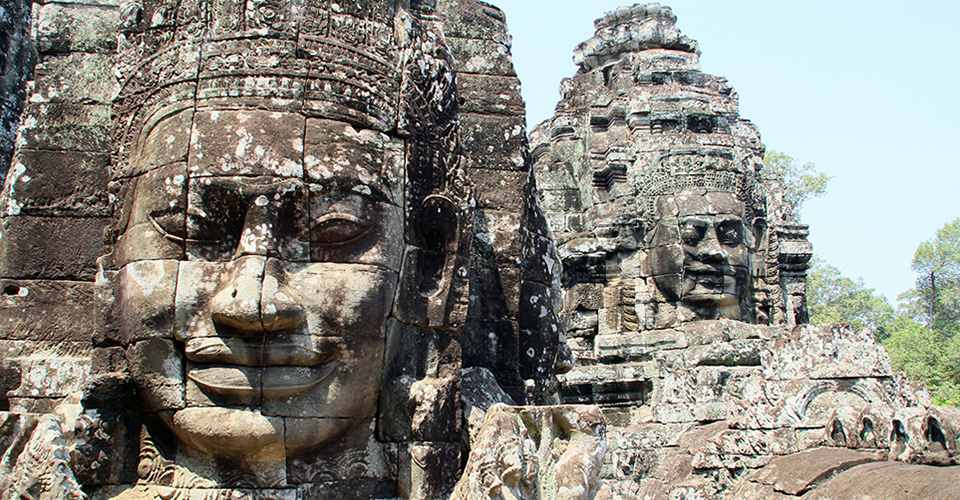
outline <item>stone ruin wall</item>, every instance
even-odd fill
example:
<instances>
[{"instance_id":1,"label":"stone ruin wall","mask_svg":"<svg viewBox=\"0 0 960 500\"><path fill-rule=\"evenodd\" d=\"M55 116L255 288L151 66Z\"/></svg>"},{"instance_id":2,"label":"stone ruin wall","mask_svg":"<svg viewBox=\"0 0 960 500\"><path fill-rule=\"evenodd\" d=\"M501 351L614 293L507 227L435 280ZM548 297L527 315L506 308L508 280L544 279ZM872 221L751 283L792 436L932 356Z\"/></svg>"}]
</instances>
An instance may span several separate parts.
<instances>
[{"instance_id":1,"label":"stone ruin wall","mask_svg":"<svg viewBox=\"0 0 960 500\"><path fill-rule=\"evenodd\" d=\"M839 325L806 325L805 274L811 251L807 227L795 221L777 178L762 166L764 149L757 126L739 115L738 94L725 78L704 74L699 66L700 45L678 31L673 11L658 4L638 4L611 12L596 21L596 36L576 47L573 58L581 70L561 84L562 97L554 116L533 129L531 141L541 204L556 240L563 265L561 323L576 361L574 369L561 377L563 402L600 405L607 425L608 452L600 475L605 488L597 498L794 498L804 495L846 498L835 489L864 482L858 471L823 486L824 479L856 466L889 460L940 465L957 464L958 410L932 406L925 391L892 371L885 350L874 343L871 333ZM658 222L656 196L695 186L705 214L714 213L706 197L712 192L742 192L744 186L753 186L741 199L749 215L763 217L750 275L756 299L748 297L749 314L729 319L706 317L663 294L652 272L656 250L646 236ZM901 464L890 467L886 474L926 474ZM948 489L954 478L930 485Z\"/></svg>"},{"instance_id":2,"label":"stone ruin wall","mask_svg":"<svg viewBox=\"0 0 960 500\"><path fill-rule=\"evenodd\" d=\"M28 84L15 153L4 186L0 211L0 280L3 292L0 298L0 338L4 366L12 375L6 389L12 411L49 413L61 399L80 390L89 366L89 349L94 330L93 287L97 258L104 253L104 229L109 226L112 207L108 191L112 102L120 88L111 69L116 56L119 2L69 1L22 6L21 12L32 12L32 40L27 55L35 51L38 62L32 75L28 64L13 72L32 77Z\"/></svg>"},{"instance_id":3,"label":"stone ruin wall","mask_svg":"<svg viewBox=\"0 0 960 500\"><path fill-rule=\"evenodd\" d=\"M471 254L471 301L463 336L465 368L475 367L491 371L502 389L518 404L547 404L556 389L554 376L559 321L551 304L559 300L559 284L556 280L558 262L549 228L539 208L527 144L525 107L510 52L512 42L503 12L491 5L474 0L451 0L438 2L438 13L443 21L446 40L455 60L462 103L460 115L465 168L475 190L476 206ZM548 304L548 315L531 314L530 301ZM560 352L561 364L569 354Z\"/></svg>"},{"instance_id":4,"label":"stone ruin wall","mask_svg":"<svg viewBox=\"0 0 960 500\"><path fill-rule=\"evenodd\" d=\"M521 457L523 476L508 486L527 498L556 498L557 492L580 488L581 498L796 498L821 486L825 473L854 472L892 458L911 463L949 465L957 462L957 412L931 406L925 393L891 371L888 360L867 333L836 326L788 326L803 321L803 284L806 228L790 221L788 209L779 206L776 181L762 175L780 243L767 255L770 286L784 292L769 326L728 321L640 326L640 320L613 315L576 324L569 315L571 300L599 311L609 296L592 283L578 291L565 290L563 332L555 331L559 265L549 228L560 243L630 204L623 179L631 161L640 165L664 147L731 149L742 164L756 166L764 150L755 127L737 115L736 94L724 79L699 73L694 41L677 35L665 48L662 34L644 72L608 44L584 45L577 56L585 70L564 84L565 99L553 120L534 131L534 168L528 155L523 103L509 53L510 42L502 12L477 0L441 0L435 7L459 72L464 163L478 195L471 260L471 307L463 335L464 401L474 451L454 499L495 498L487 475L498 467L503 479L517 472L503 456ZM17 149L3 192L0 231L0 349L7 424L35 430L55 424L28 414L76 412L85 375L102 360L90 359L90 340L95 337L94 276L115 204L108 186L112 130L111 105L120 88L113 74L121 9L119 2L93 0L35 4L31 12L38 63L28 92ZM541 404L555 402L554 368L569 368L554 339L566 332L580 365L566 376L568 402L589 403L576 410L489 408L496 403ZM876 485L900 473L931 485L955 477L901 464L875 476ZM869 474L841 476L855 485L871 483ZM15 70L29 76L28 49ZM5 124L17 114L4 102ZM545 216L534 199L538 182ZM563 480L583 471L582 484ZM8 58L3 85L13 81ZM615 90L641 88L640 96Z\"/></svg>"},{"instance_id":5,"label":"stone ruin wall","mask_svg":"<svg viewBox=\"0 0 960 500\"><path fill-rule=\"evenodd\" d=\"M110 183L114 128L114 105L121 88L114 69L118 63L118 26L132 15L119 1L71 1L33 4L33 46L41 61L32 75L28 64L6 64L26 90L24 112L5 110L4 119L22 118L10 174L4 183L0 223L0 344L5 421L14 434L5 434L4 443L46 441L55 432L73 432L40 415L55 413L68 423L75 417L88 373L105 372L113 364L110 348L91 351L91 340L102 343L94 284L98 258L106 252L118 200ZM478 387L503 387L495 402L543 404L556 401L556 366L559 330L553 307L559 288L555 279L557 260L547 224L538 210L527 148L524 106L510 55L510 41L502 11L475 0L450 0L435 6L421 5L425 20L445 27L460 86L462 161L477 195L470 270L471 308L462 336L464 375ZM7 480L24 471L13 455L1 475ZM533 314L523 314L522 303L546 303ZM50 469L28 471L28 477L50 478Z\"/></svg>"}]
</instances>

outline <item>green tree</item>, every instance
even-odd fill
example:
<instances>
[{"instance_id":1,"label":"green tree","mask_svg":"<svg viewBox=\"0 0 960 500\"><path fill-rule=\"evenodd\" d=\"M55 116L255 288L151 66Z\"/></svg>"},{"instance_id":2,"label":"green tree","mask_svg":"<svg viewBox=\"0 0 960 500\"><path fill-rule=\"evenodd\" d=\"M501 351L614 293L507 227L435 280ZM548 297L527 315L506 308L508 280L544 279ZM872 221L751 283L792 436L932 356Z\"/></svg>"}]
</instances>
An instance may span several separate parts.
<instances>
[{"instance_id":1,"label":"green tree","mask_svg":"<svg viewBox=\"0 0 960 500\"><path fill-rule=\"evenodd\" d=\"M919 245L913 258L912 269L917 273L916 290L905 293L904 298L910 300L914 313L919 320L938 333L941 340L946 341L960 333L960 217L939 229L934 238Z\"/></svg>"},{"instance_id":2,"label":"green tree","mask_svg":"<svg viewBox=\"0 0 960 500\"><path fill-rule=\"evenodd\" d=\"M876 340L881 341L888 336L887 324L894 319L894 311L885 297L866 286L862 279L852 280L843 276L837 268L827 264L818 257L814 256L807 282L807 302L811 323L823 324L845 322L856 328L868 327L872 329Z\"/></svg>"},{"instance_id":3,"label":"green tree","mask_svg":"<svg viewBox=\"0 0 960 500\"><path fill-rule=\"evenodd\" d=\"M882 343L887 347L894 370L905 372L911 379L923 382L931 393L936 404L960 406L960 219L956 219L939 229L934 238L918 245L911 267L917 273L916 287L905 292L898 297L902 304L897 319L888 325L889 338Z\"/></svg>"},{"instance_id":4,"label":"green tree","mask_svg":"<svg viewBox=\"0 0 960 500\"><path fill-rule=\"evenodd\" d=\"M910 380L923 383L930 393L935 404L944 405L960 406L960 373L957 366L960 361L960 336L954 337L947 342L942 342L940 334L905 314L898 316L886 326L890 336L882 342L890 357L892 368L896 371L905 373Z\"/></svg>"},{"instance_id":5,"label":"green tree","mask_svg":"<svg viewBox=\"0 0 960 500\"><path fill-rule=\"evenodd\" d=\"M764 163L771 173L781 180L784 190L784 201L789 204L791 213L799 220L802 204L809 199L819 197L826 193L828 183L831 177L821 172L817 171L814 164L809 162L802 162L786 154L771 150L767 150L764 159Z\"/></svg>"},{"instance_id":6,"label":"green tree","mask_svg":"<svg viewBox=\"0 0 960 500\"><path fill-rule=\"evenodd\" d=\"M890 357L891 364L895 370L904 372L912 381L924 383L929 389L937 385L938 379L937 368L940 362L942 351L934 332L920 323L905 315L899 315L888 326L889 336L883 343Z\"/></svg>"}]
</instances>

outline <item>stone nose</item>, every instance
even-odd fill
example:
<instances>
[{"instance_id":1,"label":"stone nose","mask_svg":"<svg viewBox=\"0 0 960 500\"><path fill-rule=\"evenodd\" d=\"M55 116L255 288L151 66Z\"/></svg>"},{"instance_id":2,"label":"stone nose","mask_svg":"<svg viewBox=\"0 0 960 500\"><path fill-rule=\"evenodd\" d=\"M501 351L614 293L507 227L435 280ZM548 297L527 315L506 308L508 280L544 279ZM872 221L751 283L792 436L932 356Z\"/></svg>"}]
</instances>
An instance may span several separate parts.
<instances>
[{"instance_id":1,"label":"stone nose","mask_svg":"<svg viewBox=\"0 0 960 500\"><path fill-rule=\"evenodd\" d=\"M297 329L305 320L305 312L301 300L288 284L288 278L281 262L277 259L256 255L244 255L227 263L228 268L222 276L222 283L209 304L213 322L220 327L218 332L235 336L248 337Z\"/></svg>"},{"instance_id":2,"label":"stone nose","mask_svg":"<svg viewBox=\"0 0 960 500\"><path fill-rule=\"evenodd\" d=\"M702 262L715 263L725 262L727 259L727 254L720 243L716 232L716 228L710 227L706 232L705 236L697 246L697 253L699 258Z\"/></svg>"},{"instance_id":3,"label":"stone nose","mask_svg":"<svg viewBox=\"0 0 960 500\"><path fill-rule=\"evenodd\" d=\"M271 206L269 198L265 195L260 195L254 200L247 210L242 231L237 246L234 257L236 259L243 256L255 255L264 256L278 256L277 222L275 212Z\"/></svg>"},{"instance_id":4,"label":"stone nose","mask_svg":"<svg viewBox=\"0 0 960 500\"><path fill-rule=\"evenodd\" d=\"M305 308L300 298L294 289L290 286L288 276L281 261L275 258L268 258L265 263L260 312L263 327L266 332L292 331L297 329L305 322Z\"/></svg>"}]
</instances>

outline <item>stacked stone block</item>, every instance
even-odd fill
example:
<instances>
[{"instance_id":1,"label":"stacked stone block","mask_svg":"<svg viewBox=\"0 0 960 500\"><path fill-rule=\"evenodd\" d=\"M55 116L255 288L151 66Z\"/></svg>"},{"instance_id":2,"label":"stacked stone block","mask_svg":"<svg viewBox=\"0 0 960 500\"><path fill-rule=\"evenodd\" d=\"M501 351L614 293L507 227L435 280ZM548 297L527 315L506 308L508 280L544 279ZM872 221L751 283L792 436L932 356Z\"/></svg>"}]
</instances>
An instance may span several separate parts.
<instances>
[{"instance_id":1,"label":"stacked stone block","mask_svg":"<svg viewBox=\"0 0 960 500\"><path fill-rule=\"evenodd\" d=\"M39 59L26 91L27 97L16 142L16 152L4 184L0 217L0 278L2 282L0 338L5 345L2 355L6 364L20 372L19 385L8 386L11 410L48 412L62 398L79 390L87 372L89 345L93 330L93 286L97 258L104 253L104 229L108 226L113 206L108 189L112 123L110 106L119 88L113 71L119 3L108 0L83 0L33 4L32 11L33 44ZM28 74L21 50L20 70Z\"/></svg>"},{"instance_id":2,"label":"stacked stone block","mask_svg":"<svg viewBox=\"0 0 960 500\"><path fill-rule=\"evenodd\" d=\"M555 278L559 265L549 229L539 210L528 154L524 103L510 53L511 41L503 12L494 6L474 0L452 0L438 2L438 12L443 22L447 42L454 58L462 104L460 115L464 166L468 177L475 188L476 206L471 256L471 299L468 320L464 330L464 368L477 367L491 371L504 391L517 403L539 404L549 401L556 389L554 373L558 357L559 324L553 306L559 298Z\"/></svg>"},{"instance_id":3,"label":"stacked stone block","mask_svg":"<svg viewBox=\"0 0 960 500\"><path fill-rule=\"evenodd\" d=\"M35 62L35 51L30 38L31 2L26 0L5 0L0 3L0 182L1 184L10 165L13 153L17 130L25 96L25 84L30 78Z\"/></svg>"}]
</instances>

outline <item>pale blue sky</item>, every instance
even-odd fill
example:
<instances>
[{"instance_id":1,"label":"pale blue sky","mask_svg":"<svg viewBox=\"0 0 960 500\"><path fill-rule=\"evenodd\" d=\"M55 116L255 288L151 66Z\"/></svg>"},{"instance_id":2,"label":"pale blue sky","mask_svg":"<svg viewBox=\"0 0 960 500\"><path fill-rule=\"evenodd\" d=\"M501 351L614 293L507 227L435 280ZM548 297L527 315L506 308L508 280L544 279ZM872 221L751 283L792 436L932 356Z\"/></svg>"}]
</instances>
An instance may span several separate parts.
<instances>
[{"instance_id":1,"label":"pale blue sky","mask_svg":"<svg viewBox=\"0 0 960 500\"><path fill-rule=\"evenodd\" d=\"M827 196L807 203L803 221L810 224L816 253L850 277L859 277L892 300L914 283L910 263L917 244L933 237L937 228L960 216L960 56L960 1L927 2L878 1L676 0L662 3L673 8L682 32L700 42L704 72L727 77L740 94L741 115L758 124L766 146L816 164L818 169L833 176ZM632 4L618 0L488 0L504 10L514 39L514 60L523 85L530 127L551 116L558 97L559 80L576 72L571 60L573 46L593 35L593 20L618 6Z\"/></svg>"}]
</instances>

